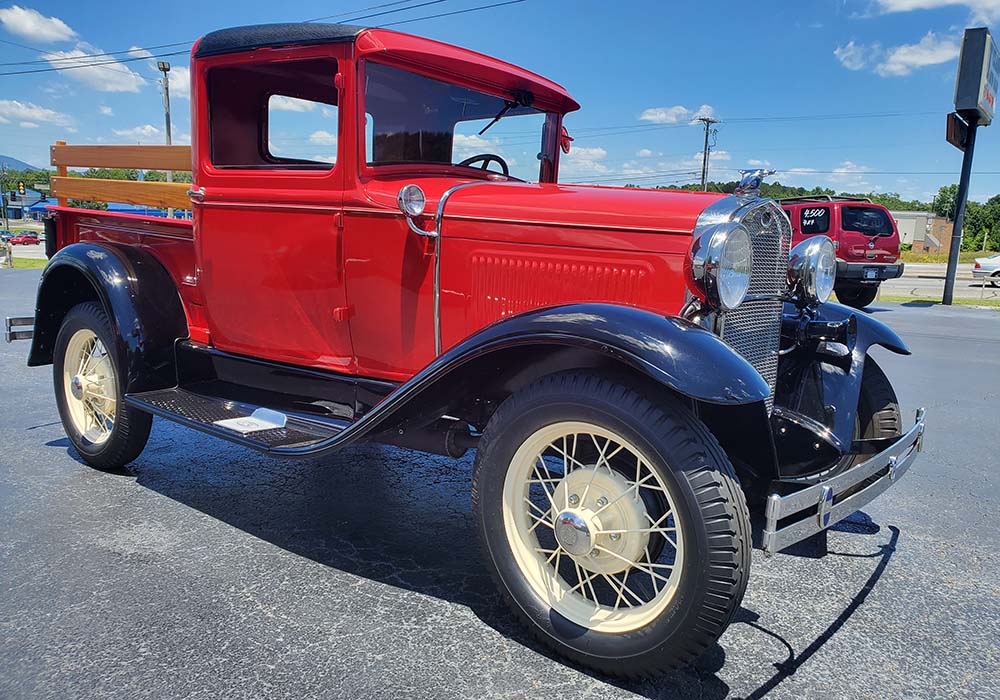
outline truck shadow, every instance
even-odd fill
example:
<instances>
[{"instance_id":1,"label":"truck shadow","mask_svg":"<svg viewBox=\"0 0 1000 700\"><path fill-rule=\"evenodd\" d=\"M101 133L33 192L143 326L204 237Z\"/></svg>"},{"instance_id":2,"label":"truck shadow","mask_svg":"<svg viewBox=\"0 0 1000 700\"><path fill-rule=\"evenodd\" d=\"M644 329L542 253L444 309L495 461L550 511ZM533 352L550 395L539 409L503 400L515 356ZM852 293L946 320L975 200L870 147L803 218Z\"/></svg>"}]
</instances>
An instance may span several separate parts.
<instances>
[{"instance_id":1,"label":"truck shadow","mask_svg":"<svg viewBox=\"0 0 1000 700\"><path fill-rule=\"evenodd\" d=\"M157 419L149 446L129 472L138 484L288 551L337 570L468 607L490 628L559 664L573 665L537 644L507 610L482 565L469 504L471 455L455 461L382 445L359 445L322 460L276 461L229 444L195 438L191 432ZM861 606L888 565L900 534L891 525L892 539L871 555L829 553L833 556L857 556L880 558L875 570L842 613L799 654L783 637L762 625L756 612L740 608L732 624L745 625L779 642L788 655L774 664L775 673L745 698L762 698L807 662ZM732 690L719 676L727 655L716 643L692 666L653 680L623 681L578 669L596 680L651 698L728 698ZM862 513L854 515L852 531L876 534L880 528ZM67 440L55 440L48 445L66 450L79 461ZM442 630L442 643L450 643L451 630Z\"/></svg>"}]
</instances>

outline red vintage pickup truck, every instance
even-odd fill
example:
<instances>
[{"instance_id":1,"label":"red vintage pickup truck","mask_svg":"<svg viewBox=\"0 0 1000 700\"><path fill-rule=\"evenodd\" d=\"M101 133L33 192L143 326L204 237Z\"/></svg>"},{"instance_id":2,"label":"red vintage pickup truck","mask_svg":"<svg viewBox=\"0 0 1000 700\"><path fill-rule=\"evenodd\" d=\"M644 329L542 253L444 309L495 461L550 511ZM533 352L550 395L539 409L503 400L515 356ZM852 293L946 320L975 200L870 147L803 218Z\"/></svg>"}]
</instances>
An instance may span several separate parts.
<instances>
[{"instance_id":1,"label":"red vintage pickup truck","mask_svg":"<svg viewBox=\"0 0 1000 700\"><path fill-rule=\"evenodd\" d=\"M691 662L720 636L741 604L754 545L775 553L836 523L889 487L911 464L922 443L923 412L905 426L892 386L867 351L873 344L907 355L905 343L880 321L829 301L837 267L830 238L815 235L793 247L790 221L775 202L757 197L762 173L748 173L735 195L558 185L560 161L570 147L561 122L578 105L562 87L531 72L474 52L391 31L339 25L285 24L218 30L197 41L192 56L192 147L54 146L52 192L61 199L124 201L192 210L193 220L149 218L54 206L45 225L50 262L42 274L34 316L7 319L7 338L32 338L28 365L52 365L58 407L67 435L85 463L116 470L140 457L155 415L275 457L313 457L368 439L456 457L473 448L472 505L486 565L514 613L553 650L602 672L632 678ZM193 185L65 178L66 165L192 169ZM297 142L284 131L289 119L327 119Z\"/></svg>"}]
</instances>

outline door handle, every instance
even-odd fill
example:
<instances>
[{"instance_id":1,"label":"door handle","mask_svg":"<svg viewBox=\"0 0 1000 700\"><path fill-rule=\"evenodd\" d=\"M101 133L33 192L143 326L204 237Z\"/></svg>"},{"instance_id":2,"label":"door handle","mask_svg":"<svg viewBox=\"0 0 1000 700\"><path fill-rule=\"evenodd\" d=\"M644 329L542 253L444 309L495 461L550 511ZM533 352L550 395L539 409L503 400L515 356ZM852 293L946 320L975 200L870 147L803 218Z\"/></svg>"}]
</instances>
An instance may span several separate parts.
<instances>
[{"instance_id":1,"label":"door handle","mask_svg":"<svg viewBox=\"0 0 1000 700\"><path fill-rule=\"evenodd\" d=\"M186 194L192 201L201 202L204 200L205 195L205 191L203 187L194 188L188 189Z\"/></svg>"}]
</instances>

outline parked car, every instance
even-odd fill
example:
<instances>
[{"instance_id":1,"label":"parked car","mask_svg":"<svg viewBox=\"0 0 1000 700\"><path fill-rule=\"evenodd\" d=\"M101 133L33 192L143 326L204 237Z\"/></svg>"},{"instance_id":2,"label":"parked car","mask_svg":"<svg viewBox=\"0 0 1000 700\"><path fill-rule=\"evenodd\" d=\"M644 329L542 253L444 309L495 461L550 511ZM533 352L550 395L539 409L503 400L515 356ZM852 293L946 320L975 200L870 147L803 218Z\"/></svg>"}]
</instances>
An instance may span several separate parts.
<instances>
[{"instance_id":1,"label":"parked car","mask_svg":"<svg viewBox=\"0 0 1000 700\"><path fill-rule=\"evenodd\" d=\"M854 308L864 308L875 299L882 281L900 277L903 273L904 265L900 258L900 241L896 224L887 209L864 198L819 195L780 199L779 202L791 221L794 244L810 236L825 235L833 241L837 257L837 279L835 290L838 301Z\"/></svg>"},{"instance_id":2,"label":"parked car","mask_svg":"<svg viewBox=\"0 0 1000 700\"><path fill-rule=\"evenodd\" d=\"M770 554L828 528L884 491L908 469L920 448L925 418L906 426L890 381L867 352L875 344L908 355L905 343L881 321L830 301L837 273L834 244L821 234L792 245L792 229L778 204L758 196L762 172L747 174L734 196L558 184L560 156L571 148L562 120L579 106L563 87L529 71L469 50L388 30L311 23L246 27L212 32L192 50L193 184L129 183L129 199L194 210L193 221L54 207L46 231L55 252L40 280L35 316L7 319L8 333L32 336L28 365L54 365L54 390L64 430L82 459L98 469L118 469L141 455L155 415L276 458L317 457L366 439L456 457L473 448L472 509L485 563L514 614L551 649L601 672L632 678L690 663L717 640L738 610L747 585L754 539ZM298 118L328 119L327 151L268 151L290 102ZM113 201L123 190L113 181L53 176L54 197ZM122 151L57 144L50 152L60 168L112 164ZM179 170L178 147L137 147L126 153L149 169ZM439 533L413 532L415 558L421 541ZM274 230L296 231L275 245ZM752 536L751 511L762 524Z\"/></svg>"},{"instance_id":3,"label":"parked car","mask_svg":"<svg viewBox=\"0 0 1000 700\"><path fill-rule=\"evenodd\" d=\"M8 241L15 236L11 231L7 230L0 230L0 241L6 242Z\"/></svg>"},{"instance_id":4,"label":"parked car","mask_svg":"<svg viewBox=\"0 0 1000 700\"><path fill-rule=\"evenodd\" d=\"M996 253L991 256L976 258L974 262L973 271L972 270L974 279L987 281L993 286L1000 286L1000 253Z\"/></svg>"},{"instance_id":5,"label":"parked car","mask_svg":"<svg viewBox=\"0 0 1000 700\"><path fill-rule=\"evenodd\" d=\"M40 243L37 233L32 232L22 231L10 239L10 243L13 245L39 245Z\"/></svg>"}]
</instances>

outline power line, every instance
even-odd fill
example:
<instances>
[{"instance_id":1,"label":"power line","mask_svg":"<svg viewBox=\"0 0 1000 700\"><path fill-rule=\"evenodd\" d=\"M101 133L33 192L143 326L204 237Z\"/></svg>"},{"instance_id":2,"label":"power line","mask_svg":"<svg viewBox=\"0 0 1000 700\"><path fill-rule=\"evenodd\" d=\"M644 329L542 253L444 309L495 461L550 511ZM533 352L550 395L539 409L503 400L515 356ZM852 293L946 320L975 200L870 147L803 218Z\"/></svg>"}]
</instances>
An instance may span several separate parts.
<instances>
[{"instance_id":1,"label":"power line","mask_svg":"<svg viewBox=\"0 0 1000 700\"><path fill-rule=\"evenodd\" d=\"M187 41L185 42L177 42L146 47L134 47L129 49L91 54L75 57L58 57L28 61L12 62L0 63L0 66L12 66L46 64L51 64L56 62L71 61L79 61L83 59L95 58L112 56L122 54L130 54L136 51L151 51L155 49L169 48L177 46L186 45L190 46L193 42ZM34 51L39 50L31 47L4 41L5 43Z\"/></svg>"},{"instance_id":2,"label":"power line","mask_svg":"<svg viewBox=\"0 0 1000 700\"><path fill-rule=\"evenodd\" d=\"M71 65L64 66L16 71L0 72L0 76L5 76L34 74L48 72L59 72L76 69L85 68L98 67L110 65L118 65L131 62L148 60L158 58L181 55L186 55L188 51L175 51L161 54L96 62L87 62ZM83 59L87 57L79 57Z\"/></svg>"},{"instance_id":3,"label":"power line","mask_svg":"<svg viewBox=\"0 0 1000 700\"><path fill-rule=\"evenodd\" d=\"M505 6L522 3L527 0L508 0L505 2L500 2L454 11L405 20L379 25L379 28L394 26L407 23L463 14Z\"/></svg>"},{"instance_id":4,"label":"power line","mask_svg":"<svg viewBox=\"0 0 1000 700\"><path fill-rule=\"evenodd\" d=\"M347 23L400 12L407 11L448 1L449 0L428 0L417 4L400 8L342 20L340 23ZM365 8L359 10L320 17L304 21L308 23L345 16L359 12L402 4L404 2L411 2L414 0L402 0L402 2L398 1Z\"/></svg>"},{"instance_id":5,"label":"power line","mask_svg":"<svg viewBox=\"0 0 1000 700\"><path fill-rule=\"evenodd\" d=\"M187 54L187 51L170 52L145 56L135 56L105 61L94 61L86 60L94 57L114 55L124 53L132 53L139 50L147 50L143 46L126 50L74 57L60 57L59 60L78 61L72 64L25 70L0 72L0 76L10 76L57 72L82 68L103 67L107 70L117 70L106 66L117 65L132 62ZM525 2L525 0L508 0L504 2L497 2L471 8L407 19L377 26L385 27L425 20L470 13ZM422 3L348 19L345 23L405 11L449 1L450 0L429 0ZM397 2L372 6L354 12L401 4ZM183 45L190 42L177 42L160 46L165 47ZM7 43L34 51L33 48L5 41ZM343 15L331 15L319 20ZM119 72L131 74L127 69ZM41 62L52 64L47 59Z\"/></svg>"}]
</instances>

